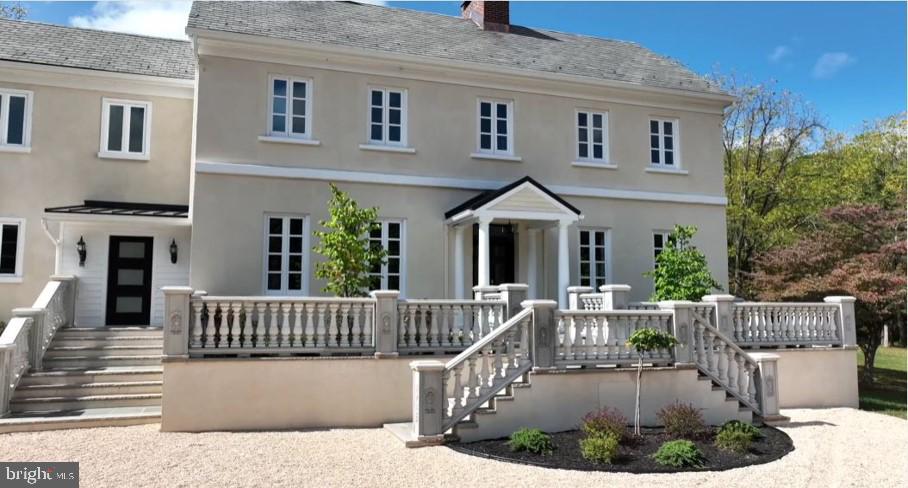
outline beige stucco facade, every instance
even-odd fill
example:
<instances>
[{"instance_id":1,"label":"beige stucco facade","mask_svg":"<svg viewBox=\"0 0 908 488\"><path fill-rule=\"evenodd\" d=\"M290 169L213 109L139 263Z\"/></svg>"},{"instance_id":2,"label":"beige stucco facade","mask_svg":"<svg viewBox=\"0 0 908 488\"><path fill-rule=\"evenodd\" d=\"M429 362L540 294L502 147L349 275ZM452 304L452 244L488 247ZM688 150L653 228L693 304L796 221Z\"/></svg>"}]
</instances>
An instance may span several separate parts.
<instances>
[{"instance_id":1,"label":"beige stucco facade","mask_svg":"<svg viewBox=\"0 0 908 488\"><path fill-rule=\"evenodd\" d=\"M67 69L39 68L7 62L0 70L0 87L32 91L31 149L28 153L0 152L0 216L25 219L23 276L21 282L0 283L0 321L6 321L13 307L30 306L55 269L55 247L42 228L44 208L78 204L86 199L177 204L188 204L193 105L191 85L162 86L163 82L137 77L115 76ZM152 109L150 157L147 161L99 158L102 104L104 97L151 102ZM60 236L59 224L51 223L48 228L55 237ZM73 270L77 276L86 269L77 267ZM93 245L94 258L101 250ZM63 246L74 246L74 242L64 242Z\"/></svg>"},{"instance_id":2,"label":"beige stucco facade","mask_svg":"<svg viewBox=\"0 0 908 488\"><path fill-rule=\"evenodd\" d=\"M857 356L855 347L835 348L780 349L771 351L779 356L778 362L779 376L778 380L780 408L822 408L843 407L858 408L859 404L857 372Z\"/></svg>"}]
</instances>

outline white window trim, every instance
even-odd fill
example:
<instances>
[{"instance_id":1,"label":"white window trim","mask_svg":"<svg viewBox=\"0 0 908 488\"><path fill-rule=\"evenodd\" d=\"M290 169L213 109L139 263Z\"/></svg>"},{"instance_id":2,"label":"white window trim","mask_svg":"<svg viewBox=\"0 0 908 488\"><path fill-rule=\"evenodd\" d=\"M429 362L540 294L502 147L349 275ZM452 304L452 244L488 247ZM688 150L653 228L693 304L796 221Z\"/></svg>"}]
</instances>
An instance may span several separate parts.
<instances>
[{"instance_id":1,"label":"white window trim","mask_svg":"<svg viewBox=\"0 0 908 488\"><path fill-rule=\"evenodd\" d=\"M309 296L310 256L310 218L308 214L279 213L265 213L262 220L263 224L262 271L262 285L263 295L270 296ZM286 246L282 246L281 290L268 290L269 222L269 218L303 218L302 264L301 285L301 290L288 290L287 283L289 275L287 268L289 264L289 240ZM282 225L284 239L289 231L289 225Z\"/></svg>"},{"instance_id":2,"label":"white window trim","mask_svg":"<svg viewBox=\"0 0 908 488\"><path fill-rule=\"evenodd\" d=\"M577 234L577 263L576 267L577 273L577 282L581 283L582 278L581 267L581 258L580 249L582 246L580 238L580 233L585 231L590 232L604 231L605 235L605 281L607 285L611 276L612 278L612 229L607 227L579 227ZM593 266L593 259L590 259L591 268L590 273L590 286L595 286L596 279L595 270ZM590 244L591 250L594 246Z\"/></svg>"},{"instance_id":3,"label":"white window trim","mask_svg":"<svg viewBox=\"0 0 908 488\"><path fill-rule=\"evenodd\" d=\"M610 163L609 113L607 110L599 110L593 109L577 108L574 114L575 158L571 165L577 166L592 167L596 165L615 170L617 166ZM603 133L602 143L603 149L603 157L598 159L593 157L592 120L592 115L602 115L603 121L602 129ZM586 113L588 118L588 138L587 142L588 148L588 157L581 157L579 153L579 128L578 116L582 113Z\"/></svg>"},{"instance_id":4,"label":"white window trim","mask_svg":"<svg viewBox=\"0 0 908 488\"><path fill-rule=\"evenodd\" d=\"M681 148L680 139L680 118L650 116L648 122L646 130L648 151L647 156L649 164L646 172L659 173L664 173L687 174L682 168ZM673 160L674 164L670 165L665 164L664 132L663 123L668 122L672 124L673 156ZM652 148L650 138L652 134L650 125L653 120L659 122L659 142L660 164L653 163L651 155Z\"/></svg>"},{"instance_id":5,"label":"white window trim","mask_svg":"<svg viewBox=\"0 0 908 488\"><path fill-rule=\"evenodd\" d=\"M287 76L288 75L271 74L268 79L267 114L265 134L259 137L259 141L270 142L285 142L312 141L316 146L320 143L313 138L313 123L312 118L314 95L314 83L312 78ZM303 82L307 84L306 89L305 134L291 133L292 121L292 86L293 82ZM274 87L274 80L285 80L287 84L287 101L285 119L286 132L276 132L272 130Z\"/></svg>"},{"instance_id":6,"label":"white window trim","mask_svg":"<svg viewBox=\"0 0 908 488\"><path fill-rule=\"evenodd\" d=\"M478 98L476 104L476 139L475 143L476 151L470 156L477 159L498 159L508 161L519 161L522 159L517 157L515 152L514 141L515 128L514 105L513 100L509 100L490 98ZM495 104L505 104L507 108L508 140L508 151L502 151L497 149L497 134L496 113ZM491 149L482 149L481 144L481 103L492 103L492 114L491 134L492 142Z\"/></svg>"},{"instance_id":7,"label":"white window trim","mask_svg":"<svg viewBox=\"0 0 908 488\"><path fill-rule=\"evenodd\" d=\"M406 299L407 281L407 220L403 218L379 218L378 221L382 226L382 245L386 250L388 241L386 230L386 223L400 223L400 251L399 296ZM381 274L382 288L384 288L387 278L387 263L381 265Z\"/></svg>"},{"instance_id":8,"label":"white window trim","mask_svg":"<svg viewBox=\"0 0 908 488\"><path fill-rule=\"evenodd\" d=\"M663 239L663 250L667 247L668 241L668 237L672 231L670 230L658 229L654 229L651 234L650 241L652 245L652 240L655 235L662 235ZM653 255L653 270L656 266L655 246L653 243L652 247Z\"/></svg>"},{"instance_id":9,"label":"white window trim","mask_svg":"<svg viewBox=\"0 0 908 488\"><path fill-rule=\"evenodd\" d=\"M24 254L26 235L26 219L22 218L0 217L0 225L7 224L18 225L16 259L14 274L0 274L0 283L19 283L23 282L23 276Z\"/></svg>"},{"instance_id":10,"label":"white window trim","mask_svg":"<svg viewBox=\"0 0 908 488\"><path fill-rule=\"evenodd\" d=\"M0 88L0 95L3 99L2 106L0 106L0 151L9 152L29 153L31 150L31 132L32 120L33 98L34 95L32 91L4 88ZM8 144L6 140L7 136L9 109L8 96L24 96L26 100L25 103L23 133L23 144Z\"/></svg>"},{"instance_id":11,"label":"white window trim","mask_svg":"<svg viewBox=\"0 0 908 488\"><path fill-rule=\"evenodd\" d=\"M102 113L100 146L98 156L100 158L136 160L150 160L151 146L152 103L148 101L117 99L103 97L102 102ZM130 107L143 107L145 116L143 135L143 153L132 153L128 151L128 143L130 123ZM124 107L121 151L112 151L108 150L109 117L111 105L123 105Z\"/></svg>"},{"instance_id":12,"label":"white window trim","mask_svg":"<svg viewBox=\"0 0 908 488\"><path fill-rule=\"evenodd\" d=\"M360 148L372 149L378 147L384 148L405 149L413 149L408 146L408 90L401 88L385 86L369 85L367 87L366 105L367 109L366 143L360 146ZM389 118L390 105L389 107L390 92L397 92L401 94L401 141L397 142L388 140L390 123ZM371 99L373 91L380 91L382 95L382 140L376 140L371 138L372 115L372 103Z\"/></svg>"}]
</instances>

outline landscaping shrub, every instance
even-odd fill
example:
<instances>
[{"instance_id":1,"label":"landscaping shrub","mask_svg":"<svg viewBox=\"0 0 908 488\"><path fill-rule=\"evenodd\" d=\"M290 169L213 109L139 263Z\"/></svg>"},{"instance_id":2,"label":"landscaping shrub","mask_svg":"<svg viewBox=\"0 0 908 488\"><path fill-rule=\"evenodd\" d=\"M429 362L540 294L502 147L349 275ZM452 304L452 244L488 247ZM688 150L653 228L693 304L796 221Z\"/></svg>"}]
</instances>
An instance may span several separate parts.
<instances>
[{"instance_id":1,"label":"landscaping shrub","mask_svg":"<svg viewBox=\"0 0 908 488\"><path fill-rule=\"evenodd\" d=\"M657 414L664 427L667 434L674 438L693 438L702 435L706 428L701 412L691 404L684 404L679 402L675 402L662 408Z\"/></svg>"},{"instance_id":2,"label":"landscaping shrub","mask_svg":"<svg viewBox=\"0 0 908 488\"><path fill-rule=\"evenodd\" d=\"M749 436L752 441L762 436L761 430L752 424L736 420L731 420L722 425L720 429L720 433L724 431L733 431L745 433Z\"/></svg>"},{"instance_id":3,"label":"landscaping shrub","mask_svg":"<svg viewBox=\"0 0 908 488\"><path fill-rule=\"evenodd\" d=\"M615 437L619 442L626 438L628 421L626 417L617 409L605 407L599 410L590 412L583 417L581 428L586 435L592 437L599 437L611 435Z\"/></svg>"},{"instance_id":4,"label":"landscaping shrub","mask_svg":"<svg viewBox=\"0 0 908 488\"><path fill-rule=\"evenodd\" d=\"M581 440L580 443L581 453L584 458L594 463L609 464L614 460L618 452L619 438L613 434L607 434L603 435L591 435Z\"/></svg>"},{"instance_id":5,"label":"landscaping shrub","mask_svg":"<svg viewBox=\"0 0 908 488\"><path fill-rule=\"evenodd\" d=\"M721 449L741 454L745 453L749 450L753 440L750 434L741 431L733 430L720 430L715 439L715 445Z\"/></svg>"},{"instance_id":6,"label":"landscaping shrub","mask_svg":"<svg viewBox=\"0 0 908 488\"><path fill-rule=\"evenodd\" d=\"M522 428L511 434L508 444L509 448L514 452L527 451L536 454L549 454L553 451L554 447L550 436L539 429L535 429Z\"/></svg>"},{"instance_id":7,"label":"landscaping shrub","mask_svg":"<svg viewBox=\"0 0 908 488\"><path fill-rule=\"evenodd\" d=\"M702 467L704 462L703 456L697 448L691 441L685 440L675 440L663 443L658 450L652 457L659 465L669 466L678 468L683 467Z\"/></svg>"}]
</instances>

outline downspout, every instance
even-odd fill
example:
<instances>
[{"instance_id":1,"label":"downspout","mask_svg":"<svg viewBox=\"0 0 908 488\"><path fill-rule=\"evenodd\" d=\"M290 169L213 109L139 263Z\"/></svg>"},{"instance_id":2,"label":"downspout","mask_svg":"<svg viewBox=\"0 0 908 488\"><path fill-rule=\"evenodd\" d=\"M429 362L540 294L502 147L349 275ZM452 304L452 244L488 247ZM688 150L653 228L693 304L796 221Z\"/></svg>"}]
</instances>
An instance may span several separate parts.
<instances>
[{"instance_id":1,"label":"downspout","mask_svg":"<svg viewBox=\"0 0 908 488\"><path fill-rule=\"evenodd\" d=\"M60 237L56 238L51 232L48 226L48 222L47 218L42 218L41 221L43 230L45 234L51 241L54 244L55 248L54 274L60 274L60 267L62 259L62 242L63 222L60 223Z\"/></svg>"}]
</instances>

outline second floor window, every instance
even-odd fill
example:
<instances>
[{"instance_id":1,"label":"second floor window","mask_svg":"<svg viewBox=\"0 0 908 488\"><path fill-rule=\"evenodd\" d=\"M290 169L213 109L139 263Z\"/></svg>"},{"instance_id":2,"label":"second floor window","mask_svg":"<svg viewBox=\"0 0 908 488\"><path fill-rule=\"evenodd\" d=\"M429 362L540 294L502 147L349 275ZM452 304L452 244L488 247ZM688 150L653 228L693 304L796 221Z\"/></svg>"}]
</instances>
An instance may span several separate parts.
<instances>
[{"instance_id":1,"label":"second floor window","mask_svg":"<svg viewBox=\"0 0 908 488\"><path fill-rule=\"evenodd\" d=\"M478 109L479 127L479 135L478 148L480 153L508 155L513 155L513 137L512 102L480 100Z\"/></svg>"},{"instance_id":2,"label":"second floor window","mask_svg":"<svg viewBox=\"0 0 908 488\"><path fill-rule=\"evenodd\" d=\"M393 89L371 88L369 92L369 142L372 144L402 146L406 146L406 91Z\"/></svg>"},{"instance_id":3,"label":"second floor window","mask_svg":"<svg viewBox=\"0 0 908 488\"><path fill-rule=\"evenodd\" d=\"M31 92L16 90L8 90L0 88L0 150L21 150L30 146L30 140Z\"/></svg>"},{"instance_id":4,"label":"second floor window","mask_svg":"<svg viewBox=\"0 0 908 488\"><path fill-rule=\"evenodd\" d=\"M582 161L608 163L607 132L607 113L599 112L577 111L577 160Z\"/></svg>"},{"instance_id":5,"label":"second floor window","mask_svg":"<svg viewBox=\"0 0 908 488\"><path fill-rule=\"evenodd\" d=\"M677 136L678 130L678 121L670 119L650 119L650 139L651 161L652 166L668 168L679 168Z\"/></svg>"},{"instance_id":6,"label":"second floor window","mask_svg":"<svg viewBox=\"0 0 908 488\"><path fill-rule=\"evenodd\" d=\"M150 130L151 106L149 102L104 99L102 106L102 125L101 150L98 156L105 157L135 159L147 159L149 155L149 138Z\"/></svg>"},{"instance_id":7,"label":"second floor window","mask_svg":"<svg viewBox=\"0 0 908 488\"><path fill-rule=\"evenodd\" d=\"M307 138L311 137L311 95L312 84L311 80L285 77L271 77L270 95L269 130L269 136Z\"/></svg>"}]
</instances>

